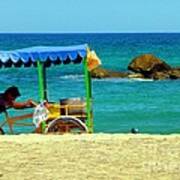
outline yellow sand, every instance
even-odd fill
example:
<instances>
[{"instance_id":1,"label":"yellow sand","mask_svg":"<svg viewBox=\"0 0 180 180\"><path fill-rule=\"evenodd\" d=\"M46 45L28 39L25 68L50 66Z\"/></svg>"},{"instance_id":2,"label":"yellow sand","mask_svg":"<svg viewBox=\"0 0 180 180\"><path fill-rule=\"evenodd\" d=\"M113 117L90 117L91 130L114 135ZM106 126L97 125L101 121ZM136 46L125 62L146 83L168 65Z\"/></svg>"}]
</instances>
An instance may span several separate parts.
<instances>
[{"instance_id":1,"label":"yellow sand","mask_svg":"<svg viewBox=\"0 0 180 180\"><path fill-rule=\"evenodd\" d=\"M90 135L86 134L87 135L34 135L0 136L0 179L15 180L37 180L41 179L43 180L76 179L80 180L91 179L107 179L122 180L126 179L139 180L147 180L149 179L156 180L160 179L165 180L180 180L180 135L171 135L167 136L153 135L148 135L116 134L112 135L108 134L94 134Z\"/></svg>"}]
</instances>

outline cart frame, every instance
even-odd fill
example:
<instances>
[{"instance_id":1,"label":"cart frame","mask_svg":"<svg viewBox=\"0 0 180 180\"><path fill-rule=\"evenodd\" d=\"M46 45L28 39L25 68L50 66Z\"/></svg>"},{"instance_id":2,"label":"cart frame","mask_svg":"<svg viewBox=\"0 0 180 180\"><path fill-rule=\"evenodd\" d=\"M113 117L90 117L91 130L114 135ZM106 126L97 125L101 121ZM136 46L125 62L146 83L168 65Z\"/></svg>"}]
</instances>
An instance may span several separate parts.
<instances>
[{"instance_id":1,"label":"cart frame","mask_svg":"<svg viewBox=\"0 0 180 180\"><path fill-rule=\"evenodd\" d=\"M92 92L91 77L90 72L88 69L88 63L87 54L89 50L87 43L83 45L74 46L68 47L34 47L22 49L20 49L12 51L0 51L0 67L6 67L11 68L12 66L16 67L20 67L23 65L27 67L33 66L37 67L38 76L39 94L39 101L43 102L41 101L47 100L48 92L47 93L46 68L50 66L45 65L49 60L51 64L55 64L53 63L56 62L56 59L63 62L69 60L69 59L74 61L79 58L81 58L81 62L83 62L84 70L84 76L85 86L86 94L85 92L86 102L86 118L85 123L88 129L88 133L93 133L94 129L93 121L92 102ZM19 125L25 126L26 125L31 125L33 124L23 123L19 123L19 120L27 119L28 118L32 118L33 114L27 114L13 117L9 117L8 113L6 111L5 116L5 120L4 122L0 124L0 127L7 123L9 126L11 134L12 133L14 133L13 128L12 128L14 124ZM46 127L46 122L42 122L42 128L44 132ZM55 54L55 58L54 56L51 60L51 53ZM41 54L46 57L41 58ZM71 57L75 55L76 53L76 57ZM65 57L62 57L62 53ZM68 116L68 113L65 114ZM63 60L60 59L62 58Z\"/></svg>"}]
</instances>

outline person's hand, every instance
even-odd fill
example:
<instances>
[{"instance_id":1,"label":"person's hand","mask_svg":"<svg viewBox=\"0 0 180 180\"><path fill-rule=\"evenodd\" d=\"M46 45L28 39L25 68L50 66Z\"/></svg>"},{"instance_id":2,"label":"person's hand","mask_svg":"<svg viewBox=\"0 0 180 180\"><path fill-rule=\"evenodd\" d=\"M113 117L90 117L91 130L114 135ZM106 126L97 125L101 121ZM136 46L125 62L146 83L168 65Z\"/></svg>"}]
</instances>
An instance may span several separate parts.
<instances>
[{"instance_id":1,"label":"person's hand","mask_svg":"<svg viewBox=\"0 0 180 180\"><path fill-rule=\"evenodd\" d=\"M44 105L47 109L51 106L50 105L46 100L44 103Z\"/></svg>"},{"instance_id":2,"label":"person's hand","mask_svg":"<svg viewBox=\"0 0 180 180\"><path fill-rule=\"evenodd\" d=\"M30 99L28 101L27 99L26 106L29 107L36 107L37 105L37 103Z\"/></svg>"}]
</instances>

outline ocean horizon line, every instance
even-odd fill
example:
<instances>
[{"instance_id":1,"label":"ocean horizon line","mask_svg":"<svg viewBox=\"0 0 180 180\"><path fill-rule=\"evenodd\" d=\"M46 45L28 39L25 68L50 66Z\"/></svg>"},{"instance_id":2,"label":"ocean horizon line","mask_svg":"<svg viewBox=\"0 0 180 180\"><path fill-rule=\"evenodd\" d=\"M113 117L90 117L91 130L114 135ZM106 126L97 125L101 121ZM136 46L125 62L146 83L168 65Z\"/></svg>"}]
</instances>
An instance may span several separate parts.
<instances>
[{"instance_id":1,"label":"ocean horizon line","mask_svg":"<svg viewBox=\"0 0 180 180\"><path fill-rule=\"evenodd\" d=\"M0 32L0 34L4 35L7 34L7 35L14 34L180 34L180 32Z\"/></svg>"}]
</instances>

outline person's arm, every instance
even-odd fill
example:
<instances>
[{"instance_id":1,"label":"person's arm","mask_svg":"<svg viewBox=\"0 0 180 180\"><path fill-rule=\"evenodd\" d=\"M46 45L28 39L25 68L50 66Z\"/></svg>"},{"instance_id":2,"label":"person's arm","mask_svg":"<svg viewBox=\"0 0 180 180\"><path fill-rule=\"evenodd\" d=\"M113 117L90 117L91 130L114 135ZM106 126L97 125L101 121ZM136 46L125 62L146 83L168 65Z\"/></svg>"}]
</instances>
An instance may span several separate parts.
<instances>
[{"instance_id":1,"label":"person's arm","mask_svg":"<svg viewBox=\"0 0 180 180\"><path fill-rule=\"evenodd\" d=\"M12 103L12 107L16 109L22 109L26 108L35 107L35 105L36 103L31 100L27 100L26 102L17 102L13 101Z\"/></svg>"}]
</instances>

